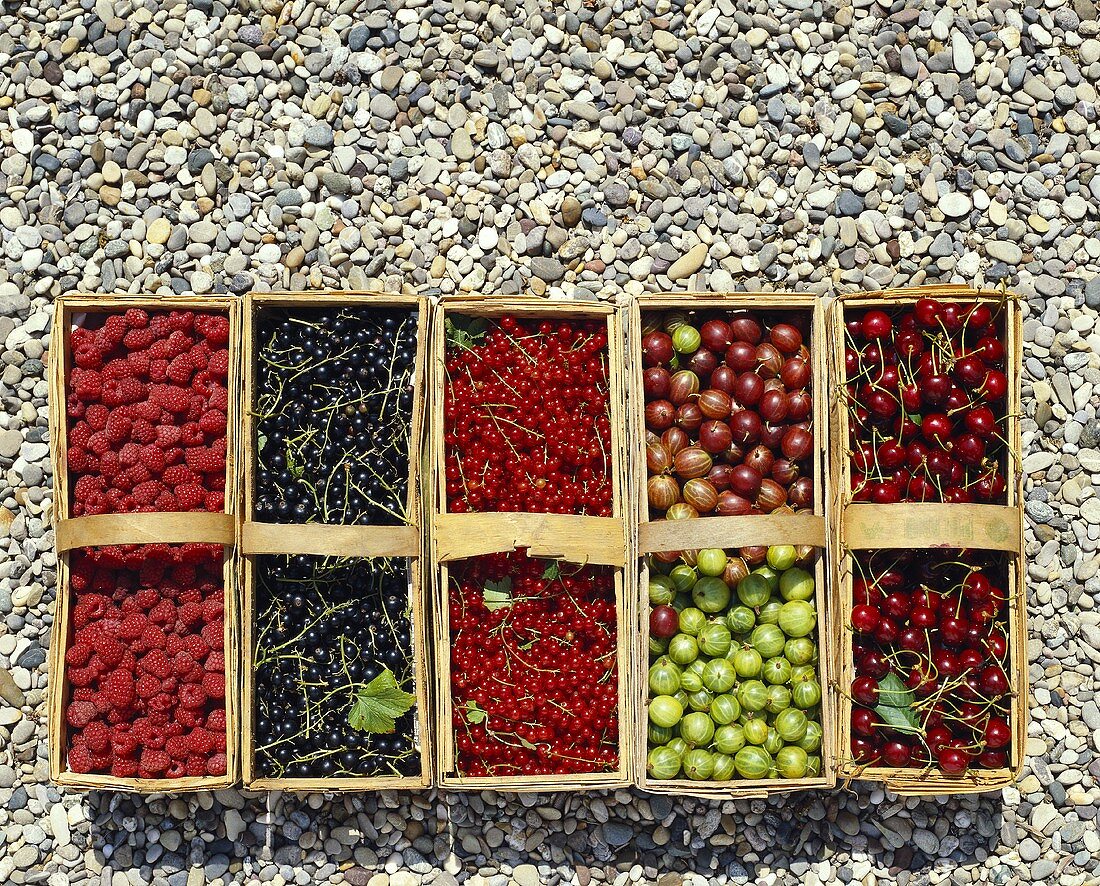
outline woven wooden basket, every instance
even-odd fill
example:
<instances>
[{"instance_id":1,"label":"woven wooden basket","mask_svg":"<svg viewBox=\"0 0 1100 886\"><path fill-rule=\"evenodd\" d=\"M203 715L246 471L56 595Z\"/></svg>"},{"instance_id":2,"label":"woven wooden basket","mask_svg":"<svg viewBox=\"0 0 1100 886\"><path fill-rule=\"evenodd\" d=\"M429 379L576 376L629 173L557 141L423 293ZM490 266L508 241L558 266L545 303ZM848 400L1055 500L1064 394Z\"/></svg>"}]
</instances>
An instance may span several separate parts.
<instances>
[{"instance_id":1,"label":"woven wooden basket","mask_svg":"<svg viewBox=\"0 0 1100 886\"><path fill-rule=\"evenodd\" d=\"M243 413L240 530L243 661L241 695L241 733L244 785L251 789L301 791L346 791L420 789L430 784L429 672L422 561L424 546L419 522L422 509L420 452L422 448L424 424L423 398L429 316L427 300L422 297L364 292L255 293L245 296L241 349L244 356ZM315 777L261 777L256 764L255 719L256 596L257 556L266 554L308 554L347 557L407 557L409 561L409 584L417 713L416 732L420 765L419 774L411 776ZM314 524L272 524L252 521L256 496L256 416L254 410L257 390L255 327L259 313L266 309L319 307L350 306L369 308L403 307L418 312L417 347L414 375L415 388L409 452L408 525L398 527Z\"/></svg>"},{"instance_id":2,"label":"woven wooden basket","mask_svg":"<svg viewBox=\"0 0 1100 886\"><path fill-rule=\"evenodd\" d=\"M646 773L649 640L648 568L644 555L640 561L635 604L637 615L633 696L637 716L634 732L635 771L641 788L650 792L695 796L707 799L756 798L779 792L834 786L835 717L830 692L829 600L827 590L825 506L829 496L826 407L828 346L824 334L824 310L822 300L811 294L779 293L678 293L639 296L631 305L627 349L627 400L630 408L629 447L633 500L637 507L638 552L642 555L651 552L780 544L813 544L821 549L815 565L815 605L818 615L815 637L819 651L818 677L821 686L822 770L819 776L796 779L739 779L722 782L695 781L683 778L667 780L650 779ZM811 512L733 517L707 517L676 521L650 521L646 489L648 476L645 452L645 399L642 388L642 312L669 310L752 310L773 313L789 312L810 318L814 438L814 506Z\"/></svg>"},{"instance_id":3,"label":"woven wooden basket","mask_svg":"<svg viewBox=\"0 0 1100 886\"><path fill-rule=\"evenodd\" d=\"M1021 312L1017 299L1009 293L946 285L839 296L830 307L828 320L832 346L830 377L834 393L831 412L834 494L831 503L834 579L832 623L837 660L833 688L838 721L836 755L840 778L879 781L895 793L910 795L977 793L999 789L1016 782L1023 765L1028 713L1028 679L1026 605L1024 586L1022 485L1020 423ZM1009 664L1008 673L1012 695L1010 720L1012 739L1008 768L994 770L974 769L959 777L946 776L936 768L898 768L860 765L851 760L851 702L849 690L854 674L850 620L852 605L853 551L893 548L965 548L1003 552L1007 558ZM845 311L873 307L886 309L910 305L923 298L966 303L983 302L1003 309L1008 388L1006 437L1009 451L1007 501L1005 505L921 503L882 505L852 501L847 410L844 405Z\"/></svg>"},{"instance_id":4,"label":"woven wooden basket","mask_svg":"<svg viewBox=\"0 0 1100 886\"><path fill-rule=\"evenodd\" d=\"M57 597L50 651L49 717L49 752L51 779L59 785L83 789L115 789L142 793L216 790L236 783L239 771L238 720L238 640L236 570L233 548L237 456L237 394L239 387L238 302L235 298L181 296L152 299L143 296L73 295L56 299L49 355L49 416L54 493L53 517L58 556ZM227 745L227 771L225 775L168 779L123 778L104 774L82 774L69 771L66 760L69 733L64 714L72 692L65 675L65 654L75 634L71 621L72 599L69 583L69 552L75 548L114 544L140 544L153 542L206 542L224 545L224 600ZM226 503L225 514L193 513L116 514L70 518L70 486L67 465L67 436L66 394L72 361L68 338L75 318L84 313L111 314L133 307L155 310L196 310L227 314L231 325L229 348Z\"/></svg>"},{"instance_id":5,"label":"woven wooden basket","mask_svg":"<svg viewBox=\"0 0 1100 886\"><path fill-rule=\"evenodd\" d=\"M627 531L624 420L622 390L622 353L616 345L621 339L621 310L597 303L553 302L535 298L463 297L442 300L436 307L432 324L432 412L428 452L433 474L433 519L429 542L433 566L432 587L433 644L435 652L435 716L436 738L435 768L437 784L451 789L526 791L576 791L616 788L632 783L630 677L632 636L634 620L630 571L624 569L632 542ZM450 666L449 587L449 562L456 560L512 550L527 547L528 555L615 567L618 648L619 724L619 767L611 772L555 776L468 777L456 770ZM565 515L501 513L447 514L443 430L445 323L448 316L499 318L508 313L514 316L605 320L608 326L611 423L614 436L612 458L614 508L612 518Z\"/></svg>"}]
</instances>

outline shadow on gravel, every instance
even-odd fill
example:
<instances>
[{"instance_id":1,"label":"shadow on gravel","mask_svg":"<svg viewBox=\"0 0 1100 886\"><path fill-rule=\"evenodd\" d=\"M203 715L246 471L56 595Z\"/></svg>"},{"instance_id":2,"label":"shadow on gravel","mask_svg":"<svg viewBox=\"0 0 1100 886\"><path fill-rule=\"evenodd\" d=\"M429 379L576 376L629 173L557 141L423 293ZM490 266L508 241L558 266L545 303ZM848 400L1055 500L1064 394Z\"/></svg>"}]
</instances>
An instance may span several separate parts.
<instances>
[{"instance_id":1,"label":"shadow on gravel","mask_svg":"<svg viewBox=\"0 0 1100 886\"><path fill-rule=\"evenodd\" d=\"M188 870L201 867L206 882L221 876L238 883L269 868L309 869L319 882L341 868L350 886L361 886L397 852L402 856L399 868L420 876L436 872L433 882L443 884L467 878L488 863L547 865L568 881L574 873L583 885L596 873L606 881L639 864L645 881L678 886L682 874L723 875L740 883L782 869L789 883L861 881L872 868L879 873L909 871L911 884L927 883L928 871L984 862L998 844L1002 821L1001 795L920 799L888 797L862 784L850 790L799 793L767 799L714 802L625 791L585 795L438 794L277 795L219 792L229 806L209 794L140 796L107 792L90 792L84 800L94 845L112 871L136 871L141 881L186 886ZM991 869L991 883L1005 883L1012 872ZM225 837L227 823L236 840Z\"/></svg>"}]
</instances>

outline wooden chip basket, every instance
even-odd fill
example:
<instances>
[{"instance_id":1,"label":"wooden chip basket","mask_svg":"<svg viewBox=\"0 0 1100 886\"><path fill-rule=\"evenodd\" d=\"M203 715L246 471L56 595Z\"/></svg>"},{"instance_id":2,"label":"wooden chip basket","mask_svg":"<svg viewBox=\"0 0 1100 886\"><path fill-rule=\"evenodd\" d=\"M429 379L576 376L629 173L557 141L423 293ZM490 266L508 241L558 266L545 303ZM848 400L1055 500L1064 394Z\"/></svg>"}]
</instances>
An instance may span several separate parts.
<instances>
[{"instance_id":1,"label":"wooden chip basket","mask_svg":"<svg viewBox=\"0 0 1100 886\"><path fill-rule=\"evenodd\" d=\"M81 789L113 789L142 793L214 790L236 783L239 774L238 715L238 638L236 569L233 545L237 459L237 393L239 388L238 303L237 298L181 296L151 299L145 296L73 295L56 299L49 355L49 416L54 493L53 519L58 556L56 604L50 650L49 713L49 751L51 780L58 785ZM67 765L68 728L64 714L72 693L65 672L65 654L75 633L72 623L73 595L70 588L70 551L75 548L117 544L153 543L207 542L223 545L225 674L226 678L227 771L224 776L187 777L179 779L144 779L72 772ZM135 306L150 310L192 310L227 314L231 324L229 351L226 502L225 513L141 513L70 517L70 480L67 467L67 423L66 394L73 361L68 339L75 319L82 314L114 314Z\"/></svg>"},{"instance_id":2,"label":"wooden chip basket","mask_svg":"<svg viewBox=\"0 0 1100 886\"><path fill-rule=\"evenodd\" d=\"M625 568L632 542L627 530L625 453L621 349L622 311L610 305L584 302L552 302L541 299L464 296L444 299L436 306L432 323L432 411L428 453L433 475L433 519L429 542L433 567L432 589L433 645L435 652L436 739L435 770L437 785L452 789L477 790L493 789L513 792L602 790L632 784L631 738L629 728L633 714L629 689L634 620L630 571ZM456 771L450 665L449 590L449 563L454 560L507 551L526 547L529 555L615 567L618 647L619 724L619 767L613 772L552 776L468 777ZM607 323L613 442L612 461L614 506L612 519L567 515L501 513L447 514L443 428L445 328L449 316L499 318L508 313L527 318L603 319Z\"/></svg>"},{"instance_id":3,"label":"wooden chip basket","mask_svg":"<svg viewBox=\"0 0 1100 886\"><path fill-rule=\"evenodd\" d=\"M834 580L832 627L837 660L833 690L838 721L836 753L839 778L878 781L897 794L914 795L978 793L1000 789L1017 781L1023 765L1028 713L1028 679L1026 601L1024 590L1023 509L1020 426L1021 312L1017 297L1002 291L980 291L948 284L840 296L831 304L828 319L832 348L830 367L833 478L835 482L830 510ZM1008 768L994 770L974 768L955 778L934 769L859 765L850 758L851 683L854 675L850 621L854 564L852 551L894 548L966 548L1004 553L1007 559L1009 665L1007 669L1012 695L1010 721L1012 736ZM845 311L872 308L888 309L912 305L921 297L960 303L982 302L1002 309L1008 385L1006 437L1008 448L1006 505L980 504L906 503L883 505L852 501L848 417L844 399Z\"/></svg>"},{"instance_id":4,"label":"wooden chip basket","mask_svg":"<svg viewBox=\"0 0 1100 886\"><path fill-rule=\"evenodd\" d=\"M429 665L422 561L424 545L420 528L422 505L420 456L424 426L424 397L429 316L427 300L423 297L365 292L252 293L245 297L242 330L243 377L243 416L240 526L243 678L241 688L241 734L244 787L260 790L317 791L344 792L426 788L430 782L430 728ZM420 766L417 776L266 777L260 774L256 759L256 686L255 681L257 556L267 554L307 554L346 557L405 557L409 558L410 600L417 717L416 729ZM312 309L337 306L369 308L406 308L418 314L407 509L408 526L386 526L260 523L252 520L256 497L256 433L257 361L256 323L263 310L290 308Z\"/></svg>"},{"instance_id":5,"label":"wooden chip basket","mask_svg":"<svg viewBox=\"0 0 1100 886\"><path fill-rule=\"evenodd\" d=\"M828 344L825 335L823 302L816 295L789 293L689 293L640 295L631 305L626 349L627 399L630 408L629 449L637 524L639 561L635 606L637 612L633 703L637 713L634 732L635 770L639 787L649 792L700 797L706 799L755 798L790 791L834 786L835 716L828 687L830 678L828 572L825 561L826 533L825 507L829 492L826 408ZM682 777L668 780L650 779L646 772L648 716L649 617L647 553L705 548L729 548L775 544L812 544L821 549L814 568L818 621L814 636L819 650L818 678L821 686L822 774L798 779L737 779L724 782L693 781ZM674 309L689 310L715 309L729 312L743 310L799 315L810 318L814 441L814 506L810 512L734 517L703 517L690 520L650 522L646 489L648 476L645 451L645 399L642 387L642 313Z\"/></svg>"}]
</instances>

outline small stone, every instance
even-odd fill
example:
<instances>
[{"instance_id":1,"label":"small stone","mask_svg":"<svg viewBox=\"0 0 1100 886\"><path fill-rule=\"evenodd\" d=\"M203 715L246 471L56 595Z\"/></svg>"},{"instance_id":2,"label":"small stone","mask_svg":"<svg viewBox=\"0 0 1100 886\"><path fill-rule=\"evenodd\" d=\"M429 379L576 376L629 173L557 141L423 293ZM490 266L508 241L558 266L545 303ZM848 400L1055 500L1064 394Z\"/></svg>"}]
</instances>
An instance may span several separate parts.
<instances>
[{"instance_id":1,"label":"small stone","mask_svg":"<svg viewBox=\"0 0 1100 886\"><path fill-rule=\"evenodd\" d=\"M147 227L146 238L149 243L161 245L167 243L172 231L171 223L165 217L161 217L156 219Z\"/></svg>"},{"instance_id":2,"label":"small stone","mask_svg":"<svg viewBox=\"0 0 1100 886\"><path fill-rule=\"evenodd\" d=\"M708 247L703 243L698 243L673 262L666 272L666 274L670 280L677 281L690 276L700 269L706 260L708 253Z\"/></svg>"},{"instance_id":3,"label":"small stone","mask_svg":"<svg viewBox=\"0 0 1100 886\"><path fill-rule=\"evenodd\" d=\"M939 198L938 207L945 215L951 218L960 218L965 216L970 212L972 205L970 198L963 194L956 192L949 192Z\"/></svg>"}]
</instances>

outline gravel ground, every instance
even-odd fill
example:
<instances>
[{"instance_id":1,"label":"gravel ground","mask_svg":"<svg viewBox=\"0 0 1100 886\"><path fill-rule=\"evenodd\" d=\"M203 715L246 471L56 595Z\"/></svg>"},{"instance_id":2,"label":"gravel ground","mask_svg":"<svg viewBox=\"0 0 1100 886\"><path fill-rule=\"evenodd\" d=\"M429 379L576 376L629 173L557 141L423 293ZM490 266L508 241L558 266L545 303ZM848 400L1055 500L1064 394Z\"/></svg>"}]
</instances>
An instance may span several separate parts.
<instances>
[{"instance_id":1,"label":"gravel ground","mask_svg":"<svg viewBox=\"0 0 1100 886\"><path fill-rule=\"evenodd\" d=\"M0 341L3 345L0 429L0 618L0 883L389 883L609 881L802 883L1095 882L1100 854L1100 711L1095 698L1099 657L1100 385L1097 81L1100 75L1097 5L1089 0L902 2L796 0L497 3L450 0L193 0L36 0L0 4ZM52 298L68 290L167 293L329 288L534 293L582 300L669 287L870 289L935 281L996 284L1004 280L1026 299L1025 405L1032 714L1025 778L998 797L914 801L867 789L714 805L621 792L598 797L471 795L296 797L223 792L178 798L62 793L48 784L44 695L54 585L44 365Z\"/></svg>"}]
</instances>

